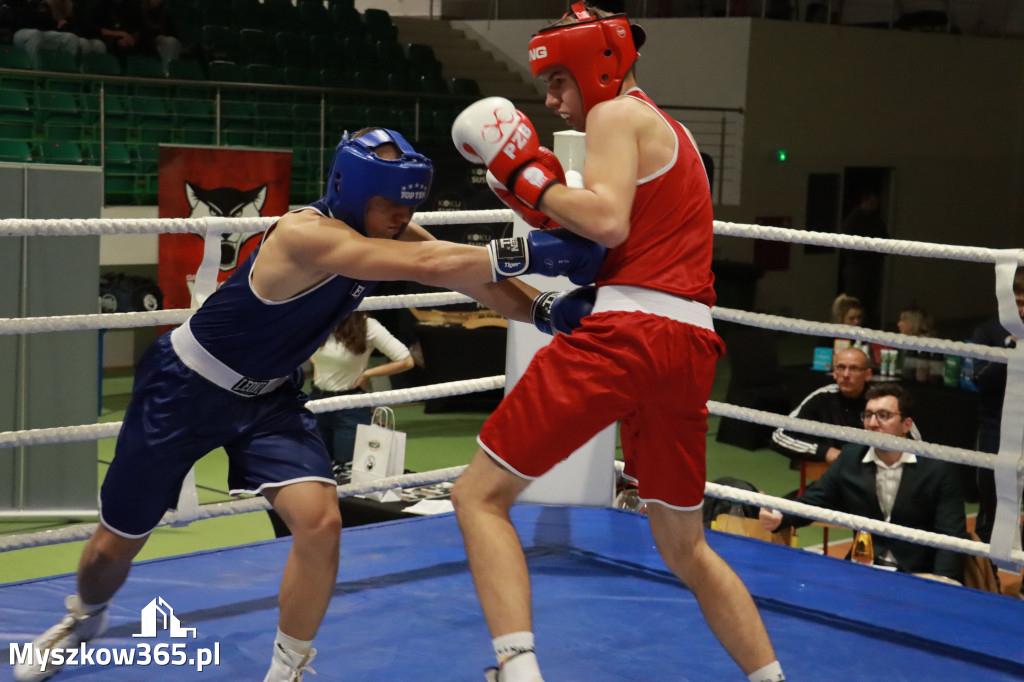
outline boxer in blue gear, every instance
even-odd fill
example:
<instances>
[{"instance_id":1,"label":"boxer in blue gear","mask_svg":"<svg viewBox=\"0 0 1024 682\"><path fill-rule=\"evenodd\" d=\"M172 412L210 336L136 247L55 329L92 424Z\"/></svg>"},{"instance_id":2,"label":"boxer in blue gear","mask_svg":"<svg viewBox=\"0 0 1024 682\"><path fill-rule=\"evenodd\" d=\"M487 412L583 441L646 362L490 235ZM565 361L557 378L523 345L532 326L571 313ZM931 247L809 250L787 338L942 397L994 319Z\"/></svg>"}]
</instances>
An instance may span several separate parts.
<instances>
[{"instance_id":1,"label":"boxer in blue gear","mask_svg":"<svg viewBox=\"0 0 1024 682\"><path fill-rule=\"evenodd\" d=\"M101 523L83 550L78 573L78 593L67 600L70 613L36 640L36 649L69 649L102 634L106 626L106 606L126 579L132 562L166 511L175 507L183 479L194 463L213 449L223 446L229 459L229 485L232 493L250 492L264 495L291 530L293 542L281 586L279 628L266 681L301 679L316 650L309 648L329 603L337 575L341 523L330 459L318 434L314 417L306 408L300 366L380 280L408 280L461 291L508 318L529 323L531 302L540 292L516 280L496 282L488 248L438 241L411 220L414 209L427 198L432 178L432 164L395 131L372 129L344 137L335 152L325 197L287 214L266 231L258 248L185 324L154 342L140 362L114 457L101 489ZM13 672L17 681L45 679L60 669L51 663L47 667L18 664Z\"/></svg>"}]
</instances>

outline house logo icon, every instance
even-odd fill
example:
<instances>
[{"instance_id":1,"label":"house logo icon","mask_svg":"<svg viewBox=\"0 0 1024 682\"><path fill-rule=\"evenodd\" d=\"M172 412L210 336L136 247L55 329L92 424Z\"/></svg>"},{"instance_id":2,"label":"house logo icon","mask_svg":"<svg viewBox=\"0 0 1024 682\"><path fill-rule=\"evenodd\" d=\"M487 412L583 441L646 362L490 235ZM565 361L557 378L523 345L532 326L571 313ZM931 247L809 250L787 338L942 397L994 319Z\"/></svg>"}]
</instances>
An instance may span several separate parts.
<instances>
[{"instance_id":1,"label":"house logo icon","mask_svg":"<svg viewBox=\"0 0 1024 682\"><path fill-rule=\"evenodd\" d=\"M141 610L141 632L131 635L138 638L151 638L156 637L158 628L169 631L172 638L196 638L196 628L182 628L179 620L174 614L173 608L161 597L156 597Z\"/></svg>"}]
</instances>

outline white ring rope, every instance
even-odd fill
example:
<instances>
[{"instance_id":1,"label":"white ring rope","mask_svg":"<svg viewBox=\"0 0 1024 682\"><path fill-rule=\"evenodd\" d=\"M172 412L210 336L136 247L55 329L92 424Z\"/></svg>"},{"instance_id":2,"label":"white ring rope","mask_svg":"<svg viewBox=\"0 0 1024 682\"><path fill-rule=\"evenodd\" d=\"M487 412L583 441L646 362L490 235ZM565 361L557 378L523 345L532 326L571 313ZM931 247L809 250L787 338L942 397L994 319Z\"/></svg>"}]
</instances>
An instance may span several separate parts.
<instances>
[{"instance_id":1,"label":"white ring rope","mask_svg":"<svg viewBox=\"0 0 1024 682\"><path fill-rule=\"evenodd\" d=\"M190 219L23 219L0 219L0 236L54 236L120 234L184 233L204 234L211 231L225 233L262 231L274 223L278 217L242 218L205 217ZM914 241L864 237L719 221L714 221L715 235L753 238L857 250L863 250L896 255L936 258L995 264L998 250L989 248L939 244ZM440 211L415 213L412 220L423 226L506 222L513 220L513 212L507 208L476 211ZM1024 264L1024 250L1018 257L1019 263Z\"/></svg>"},{"instance_id":2,"label":"white ring rope","mask_svg":"<svg viewBox=\"0 0 1024 682\"><path fill-rule=\"evenodd\" d=\"M907 349L949 353L983 360L1007 363L1011 350L976 344L913 336L830 323L823 323L719 307L713 307L712 312L714 319L768 329L811 335L847 337ZM193 313L189 308L157 311L17 318L0 318L0 336L44 332L115 329L181 324ZM475 302L472 298L455 292L369 297L358 308L365 311L402 308L450 305Z\"/></svg>"},{"instance_id":3,"label":"white ring rope","mask_svg":"<svg viewBox=\"0 0 1024 682\"><path fill-rule=\"evenodd\" d=\"M263 231L277 218L236 219L203 218L193 219L123 220L0 220L0 236L234 232ZM894 449L955 463L993 468L997 456L847 427L835 426L711 401L707 402L711 414L889 449ZM901 255L996 263L999 251L992 249L852 236L715 221L716 235L756 238ZM716 319L783 331L814 335L849 337L896 347L935 352L947 351L968 357L1006 363L1010 351L974 344L952 342L722 308L713 309ZM986 557L991 555L991 545L917 530L708 482L705 489L712 497L767 507L822 521L930 546ZM169 310L140 313L61 316L45 318L0 319L0 335L38 332L135 327L182 323L192 310ZM343 396L307 402L307 408L316 413L356 407L395 404L504 387L505 376L492 377L361 395ZM0 448L116 437L120 422L0 433ZM339 497L395 488L454 480L465 466L390 478L367 484L339 486ZM0 552L27 547L89 538L97 524L83 524L57 530L0 538ZM423 226L511 221L511 210L417 213L413 219ZM473 302L462 294L444 293L370 298L360 308L367 310ZM262 496L249 499L201 506L196 518L201 519L270 509L269 503ZM1009 558L1024 565L1024 551L1014 549ZM1024 250L1019 251L1018 262L1024 264ZM1016 468L1020 477L1024 460Z\"/></svg>"},{"instance_id":4,"label":"white ring rope","mask_svg":"<svg viewBox=\"0 0 1024 682\"><path fill-rule=\"evenodd\" d=\"M711 482L706 482L705 493L713 497L773 509L820 521L910 542L936 548L952 550L978 556L988 557L990 553L990 544L906 527L890 523L771 496L761 493L755 493ZM1024 551L1016 550L1012 554L1012 558L1020 564L1024 564Z\"/></svg>"},{"instance_id":5,"label":"white ring rope","mask_svg":"<svg viewBox=\"0 0 1024 682\"><path fill-rule=\"evenodd\" d=\"M494 376L485 378L464 380L424 386L348 396L339 396L306 402L306 407L315 413L332 411L352 407L373 406L397 404L485 391L504 387L505 376ZM45 444L79 442L117 437L122 422L106 423L0 432L0 449Z\"/></svg>"},{"instance_id":6,"label":"white ring rope","mask_svg":"<svg viewBox=\"0 0 1024 682\"><path fill-rule=\"evenodd\" d=\"M0 336L5 335L45 332L111 329L118 329L181 324L195 311L188 309L171 309L158 311L15 318L0 318ZM476 302L471 297L455 292L430 293L367 297L358 308L365 311L415 307L440 306Z\"/></svg>"},{"instance_id":7,"label":"white ring rope","mask_svg":"<svg viewBox=\"0 0 1024 682\"><path fill-rule=\"evenodd\" d=\"M461 465L437 470L384 478L369 482L345 484L337 488L339 499L378 491L427 485L455 480L467 466ZM58 529L0 537L0 552L89 539L99 524L90 523L73 525ZM269 502L261 496L239 500L201 505L194 520L200 520L272 509ZM167 515L156 527L172 525L174 521L173 515Z\"/></svg>"}]
</instances>

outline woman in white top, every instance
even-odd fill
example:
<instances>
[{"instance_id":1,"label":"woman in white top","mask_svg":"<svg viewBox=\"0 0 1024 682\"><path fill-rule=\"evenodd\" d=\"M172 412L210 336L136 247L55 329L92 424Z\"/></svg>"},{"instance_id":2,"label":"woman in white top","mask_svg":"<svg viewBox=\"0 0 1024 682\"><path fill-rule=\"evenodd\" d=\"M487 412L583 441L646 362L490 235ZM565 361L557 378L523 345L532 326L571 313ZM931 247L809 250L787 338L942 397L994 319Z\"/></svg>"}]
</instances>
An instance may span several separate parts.
<instances>
[{"instance_id":1,"label":"woman in white top","mask_svg":"<svg viewBox=\"0 0 1024 682\"><path fill-rule=\"evenodd\" d=\"M398 340L379 322L356 310L346 318L311 358L314 370L311 398L316 399L358 393L369 389L369 377L391 375L411 369L415 364L408 348ZM328 451L336 465L343 465L352 461L357 424L371 424L372 408L350 408L316 415L320 431ZM367 369L369 358L374 348L390 358L390 362Z\"/></svg>"}]
</instances>

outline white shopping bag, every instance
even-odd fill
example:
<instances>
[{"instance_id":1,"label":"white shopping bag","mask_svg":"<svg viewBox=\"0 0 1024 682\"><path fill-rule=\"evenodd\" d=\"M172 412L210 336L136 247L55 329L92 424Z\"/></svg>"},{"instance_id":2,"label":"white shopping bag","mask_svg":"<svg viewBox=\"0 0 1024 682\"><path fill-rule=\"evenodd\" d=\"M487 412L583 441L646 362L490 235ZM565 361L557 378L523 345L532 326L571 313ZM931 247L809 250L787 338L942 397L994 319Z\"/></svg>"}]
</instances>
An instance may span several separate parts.
<instances>
[{"instance_id":1,"label":"white shopping bag","mask_svg":"<svg viewBox=\"0 0 1024 682\"><path fill-rule=\"evenodd\" d=\"M395 430L395 420L393 409L386 407L378 407L374 411L371 425L357 424L351 479L352 484L373 482L388 477L401 475L404 471L404 465L406 434ZM359 496L383 502L399 501L401 488L395 488L390 490L367 493Z\"/></svg>"}]
</instances>

